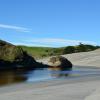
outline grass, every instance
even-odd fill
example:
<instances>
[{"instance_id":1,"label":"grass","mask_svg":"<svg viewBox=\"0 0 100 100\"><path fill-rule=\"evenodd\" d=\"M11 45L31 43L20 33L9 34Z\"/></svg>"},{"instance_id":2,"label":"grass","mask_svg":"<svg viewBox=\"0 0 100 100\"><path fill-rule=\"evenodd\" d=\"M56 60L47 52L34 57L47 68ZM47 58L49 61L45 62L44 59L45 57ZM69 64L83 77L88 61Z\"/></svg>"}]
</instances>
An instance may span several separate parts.
<instances>
[{"instance_id":1,"label":"grass","mask_svg":"<svg viewBox=\"0 0 100 100\"><path fill-rule=\"evenodd\" d=\"M23 46L19 46L22 47L23 50L26 51L27 51L27 53L36 58L36 59L46 57L54 54L54 52L56 49L57 48L44 47L31 47Z\"/></svg>"},{"instance_id":2,"label":"grass","mask_svg":"<svg viewBox=\"0 0 100 100\"><path fill-rule=\"evenodd\" d=\"M52 56L60 55L73 53L80 52L85 52L94 50L100 48L100 46L87 45L81 44L80 45L74 46L69 46L57 48L47 47L34 47L22 46L18 46L20 47L30 55L36 59L40 59L45 57Z\"/></svg>"}]
</instances>

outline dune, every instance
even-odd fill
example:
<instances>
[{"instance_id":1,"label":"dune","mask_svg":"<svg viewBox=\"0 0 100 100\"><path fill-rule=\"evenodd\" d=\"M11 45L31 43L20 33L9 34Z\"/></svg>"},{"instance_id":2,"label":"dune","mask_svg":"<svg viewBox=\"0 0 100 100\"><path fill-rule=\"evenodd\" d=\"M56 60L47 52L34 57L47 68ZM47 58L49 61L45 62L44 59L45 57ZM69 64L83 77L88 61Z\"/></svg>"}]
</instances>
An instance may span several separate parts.
<instances>
[{"instance_id":1,"label":"dune","mask_svg":"<svg viewBox=\"0 0 100 100\"><path fill-rule=\"evenodd\" d=\"M85 66L91 66L100 67L100 49L98 49L93 51L87 52L76 53L65 55L63 55L63 56L68 58L74 65Z\"/></svg>"},{"instance_id":2,"label":"dune","mask_svg":"<svg viewBox=\"0 0 100 100\"><path fill-rule=\"evenodd\" d=\"M73 65L82 66L87 66L85 67L92 66L90 67L94 66L92 67L98 67L99 69L100 65L100 49L98 49L93 51L87 52L83 52L70 54L62 55L64 57L71 61ZM49 59L49 58L50 57L38 60L38 62L41 62L47 64Z\"/></svg>"}]
</instances>

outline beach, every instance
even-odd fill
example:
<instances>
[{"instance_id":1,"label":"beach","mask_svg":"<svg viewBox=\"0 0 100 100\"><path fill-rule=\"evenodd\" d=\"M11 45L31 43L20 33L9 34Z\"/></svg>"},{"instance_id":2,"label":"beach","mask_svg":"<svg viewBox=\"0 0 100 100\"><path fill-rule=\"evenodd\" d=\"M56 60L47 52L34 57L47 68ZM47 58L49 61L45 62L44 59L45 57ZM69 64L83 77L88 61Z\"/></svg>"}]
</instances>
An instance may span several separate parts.
<instances>
[{"instance_id":1,"label":"beach","mask_svg":"<svg viewBox=\"0 0 100 100\"><path fill-rule=\"evenodd\" d=\"M91 68L93 72L93 70L95 70L95 74L94 72L89 74L84 74L80 76L77 76L77 75L73 77L74 76L67 78L58 79L52 80L46 80L38 82L31 82L16 84L14 84L7 86L0 87L0 100L52 100L50 99L55 100L99 100L98 98L100 97L99 93L100 89L100 79L99 68L100 70L99 62L100 58L98 55L100 50L95 50L95 51L79 53L64 55L63 56L67 58L74 64L73 68L77 65L80 67L86 68L86 71L88 67L91 73ZM47 62L49 58L45 58L45 59L38 60L38 62L43 62L41 63L47 64ZM95 62L96 60L96 64Z\"/></svg>"},{"instance_id":2,"label":"beach","mask_svg":"<svg viewBox=\"0 0 100 100\"><path fill-rule=\"evenodd\" d=\"M7 86L1 87L0 90L0 100L19 100L17 99L22 100L52 100L50 99L55 100L87 100L89 99L85 99L94 93L98 88L100 83L100 78L98 74L97 75L95 74L96 75L91 75L85 76L85 75L81 77L79 76L78 78L77 76L73 78L73 77L65 79L64 78L60 79L45 81L38 82L32 83L27 83L15 84Z\"/></svg>"}]
</instances>

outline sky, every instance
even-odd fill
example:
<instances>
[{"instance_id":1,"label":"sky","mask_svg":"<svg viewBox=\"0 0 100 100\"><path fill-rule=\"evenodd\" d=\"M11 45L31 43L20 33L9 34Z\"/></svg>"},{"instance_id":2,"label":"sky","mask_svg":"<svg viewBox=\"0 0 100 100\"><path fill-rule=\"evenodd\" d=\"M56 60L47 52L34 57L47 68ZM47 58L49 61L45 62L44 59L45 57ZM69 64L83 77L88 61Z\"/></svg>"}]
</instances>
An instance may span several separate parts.
<instances>
[{"instance_id":1,"label":"sky","mask_svg":"<svg viewBox=\"0 0 100 100\"><path fill-rule=\"evenodd\" d=\"M17 45L37 46L56 47L61 47L71 45L76 45L80 43L80 42L86 44L100 45L100 0L0 0L0 39L10 42Z\"/></svg>"}]
</instances>

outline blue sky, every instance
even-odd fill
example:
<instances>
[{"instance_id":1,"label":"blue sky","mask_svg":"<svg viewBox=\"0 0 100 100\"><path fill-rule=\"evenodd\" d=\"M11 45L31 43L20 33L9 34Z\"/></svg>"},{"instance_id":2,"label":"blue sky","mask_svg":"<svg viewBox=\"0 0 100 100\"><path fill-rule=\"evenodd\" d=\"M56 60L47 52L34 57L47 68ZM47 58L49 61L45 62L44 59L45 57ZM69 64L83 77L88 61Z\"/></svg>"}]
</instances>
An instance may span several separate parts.
<instances>
[{"instance_id":1,"label":"blue sky","mask_svg":"<svg viewBox=\"0 0 100 100\"><path fill-rule=\"evenodd\" d=\"M18 45L18 44L22 45L37 46L39 46L60 47L70 45L76 45L80 43L80 42L88 44L100 45L100 0L0 0L0 39L2 39Z\"/></svg>"}]
</instances>

